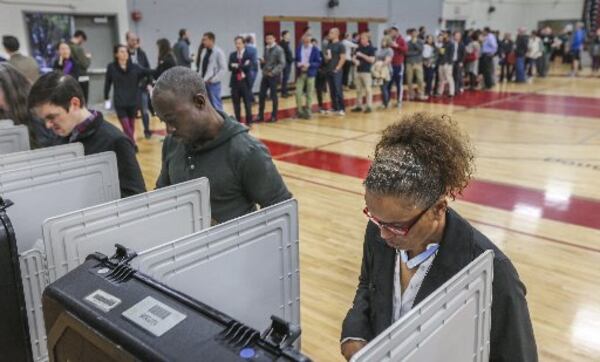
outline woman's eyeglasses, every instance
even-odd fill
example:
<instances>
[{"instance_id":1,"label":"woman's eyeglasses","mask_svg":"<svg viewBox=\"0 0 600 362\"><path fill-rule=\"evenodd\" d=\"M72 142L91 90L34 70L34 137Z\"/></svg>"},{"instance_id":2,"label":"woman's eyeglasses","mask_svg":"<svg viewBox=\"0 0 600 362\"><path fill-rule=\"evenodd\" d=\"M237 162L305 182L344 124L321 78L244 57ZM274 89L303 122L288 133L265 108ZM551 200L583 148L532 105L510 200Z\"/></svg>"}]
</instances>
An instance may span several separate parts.
<instances>
[{"instance_id":1,"label":"woman's eyeglasses","mask_svg":"<svg viewBox=\"0 0 600 362\"><path fill-rule=\"evenodd\" d=\"M381 229L384 229L396 235L401 236L406 236L410 231L418 222L422 217L431 207L431 206L425 209L410 222L404 226L399 225L396 223L385 223L381 221L376 218L369 212L368 207L363 208L363 212L367 218Z\"/></svg>"}]
</instances>

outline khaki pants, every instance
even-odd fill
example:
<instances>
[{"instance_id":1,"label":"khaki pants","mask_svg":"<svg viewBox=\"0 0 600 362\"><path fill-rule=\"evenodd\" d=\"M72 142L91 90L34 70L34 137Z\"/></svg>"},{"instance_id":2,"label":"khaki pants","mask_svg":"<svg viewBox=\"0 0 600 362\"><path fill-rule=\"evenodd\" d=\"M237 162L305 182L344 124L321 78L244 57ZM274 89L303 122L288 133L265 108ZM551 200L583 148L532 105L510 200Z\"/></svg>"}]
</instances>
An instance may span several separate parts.
<instances>
[{"instance_id":1,"label":"khaki pants","mask_svg":"<svg viewBox=\"0 0 600 362\"><path fill-rule=\"evenodd\" d=\"M416 76L417 89L418 95L423 98L424 94L424 78L423 65L420 61L419 63L413 63L415 64L408 63L406 64L407 74L407 85L409 93L409 98L412 98L414 94L413 85L413 81Z\"/></svg>"},{"instance_id":2,"label":"khaki pants","mask_svg":"<svg viewBox=\"0 0 600 362\"><path fill-rule=\"evenodd\" d=\"M298 113L303 113L309 116L311 115L312 97L315 90L315 77L308 77L306 73L302 73L301 75L297 77L296 84L296 101ZM303 103L303 98L305 94L306 98L306 104ZM306 93L303 92L306 90Z\"/></svg>"},{"instance_id":3,"label":"khaki pants","mask_svg":"<svg viewBox=\"0 0 600 362\"><path fill-rule=\"evenodd\" d=\"M454 97L455 91L455 85L453 75L453 64L444 64L439 66L438 73L439 76L438 89L437 91L438 95L443 95L444 91L445 84L447 83L449 88L449 95Z\"/></svg>"},{"instance_id":4,"label":"khaki pants","mask_svg":"<svg viewBox=\"0 0 600 362\"><path fill-rule=\"evenodd\" d=\"M355 81L357 88L357 101L356 106L362 109L363 98L366 94L367 102L367 107L372 109L373 98L373 94L372 87L373 81L371 73L361 72L357 72Z\"/></svg>"}]
</instances>

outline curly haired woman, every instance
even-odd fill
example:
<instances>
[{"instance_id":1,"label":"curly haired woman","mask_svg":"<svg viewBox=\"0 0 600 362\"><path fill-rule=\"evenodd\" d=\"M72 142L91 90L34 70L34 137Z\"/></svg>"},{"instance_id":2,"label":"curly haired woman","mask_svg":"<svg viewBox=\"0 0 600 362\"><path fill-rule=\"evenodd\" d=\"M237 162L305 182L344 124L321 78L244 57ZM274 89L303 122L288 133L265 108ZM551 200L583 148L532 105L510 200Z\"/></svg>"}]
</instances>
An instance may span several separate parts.
<instances>
[{"instance_id":1,"label":"curly haired woman","mask_svg":"<svg viewBox=\"0 0 600 362\"><path fill-rule=\"evenodd\" d=\"M387 127L375 150L375 157L364 183L366 207L363 212L369 220L366 230L361 274L353 306L348 313L342 327L342 353L348 360L368 342L401 317L486 250L494 250L494 269L492 319L490 342L490 361L537 361L537 351L525 295L526 290L510 260L485 236L472 226L447 204L467 187L474 171L474 154L468 139L448 116L435 116L424 112L405 116L400 122Z\"/></svg>"}]
</instances>

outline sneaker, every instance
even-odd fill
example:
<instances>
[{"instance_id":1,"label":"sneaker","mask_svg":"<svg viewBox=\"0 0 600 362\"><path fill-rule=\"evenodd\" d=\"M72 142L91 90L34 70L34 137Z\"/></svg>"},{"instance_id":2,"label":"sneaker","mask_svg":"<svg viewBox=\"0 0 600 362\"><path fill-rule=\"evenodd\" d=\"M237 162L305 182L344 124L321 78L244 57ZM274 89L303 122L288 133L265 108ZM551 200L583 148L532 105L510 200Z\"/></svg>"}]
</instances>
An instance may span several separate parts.
<instances>
[{"instance_id":1,"label":"sneaker","mask_svg":"<svg viewBox=\"0 0 600 362\"><path fill-rule=\"evenodd\" d=\"M351 112L357 113L359 112L363 112L363 109L360 107L355 107L351 109Z\"/></svg>"},{"instance_id":2,"label":"sneaker","mask_svg":"<svg viewBox=\"0 0 600 362\"><path fill-rule=\"evenodd\" d=\"M397 102L396 106L398 109L402 108L402 102Z\"/></svg>"},{"instance_id":3,"label":"sneaker","mask_svg":"<svg viewBox=\"0 0 600 362\"><path fill-rule=\"evenodd\" d=\"M319 108L319 111L317 111L321 114L326 114L327 112L325 109Z\"/></svg>"},{"instance_id":4,"label":"sneaker","mask_svg":"<svg viewBox=\"0 0 600 362\"><path fill-rule=\"evenodd\" d=\"M419 100L422 101L426 101L430 98L426 97L428 96L423 95L419 96Z\"/></svg>"},{"instance_id":5,"label":"sneaker","mask_svg":"<svg viewBox=\"0 0 600 362\"><path fill-rule=\"evenodd\" d=\"M339 116L345 116L346 114L344 110L341 110L335 113Z\"/></svg>"},{"instance_id":6,"label":"sneaker","mask_svg":"<svg viewBox=\"0 0 600 362\"><path fill-rule=\"evenodd\" d=\"M377 107L377 110L384 110L388 109L388 106L384 105L381 105Z\"/></svg>"},{"instance_id":7,"label":"sneaker","mask_svg":"<svg viewBox=\"0 0 600 362\"><path fill-rule=\"evenodd\" d=\"M372 109L371 107L367 107L364 112L365 113L372 113Z\"/></svg>"},{"instance_id":8,"label":"sneaker","mask_svg":"<svg viewBox=\"0 0 600 362\"><path fill-rule=\"evenodd\" d=\"M144 132L144 136L146 140L147 140L151 139L152 135L152 131L146 131L148 132Z\"/></svg>"}]
</instances>

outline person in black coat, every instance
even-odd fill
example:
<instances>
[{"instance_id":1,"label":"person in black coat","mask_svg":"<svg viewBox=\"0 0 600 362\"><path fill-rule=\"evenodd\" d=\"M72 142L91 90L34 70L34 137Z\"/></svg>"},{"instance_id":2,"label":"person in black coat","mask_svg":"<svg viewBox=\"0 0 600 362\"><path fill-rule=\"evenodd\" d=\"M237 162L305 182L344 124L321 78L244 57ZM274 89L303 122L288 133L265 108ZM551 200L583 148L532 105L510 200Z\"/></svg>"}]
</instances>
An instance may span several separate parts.
<instances>
[{"instance_id":1,"label":"person in black coat","mask_svg":"<svg viewBox=\"0 0 600 362\"><path fill-rule=\"evenodd\" d=\"M284 99L290 96L288 92L288 83L290 78L292 67L294 63L294 56L291 47L290 43L291 35L288 30L284 30L281 34L281 40L279 44L284 51L286 63L282 73L281 94Z\"/></svg>"},{"instance_id":2,"label":"person in black coat","mask_svg":"<svg viewBox=\"0 0 600 362\"><path fill-rule=\"evenodd\" d=\"M515 54L514 52L515 46L510 33L505 33L503 40L500 42L499 47L500 64L501 68L499 81L502 82L506 79L508 82L512 81L514 70Z\"/></svg>"},{"instance_id":3,"label":"person in black coat","mask_svg":"<svg viewBox=\"0 0 600 362\"><path fill-rule=\"evenodd\" d=\"M424 112L405 116L385 130L375 150L375 157L364 182L366 207L363 212L368 219L364 243L362 266L355 298L342 326L341 352L347 360L393 323L401 318L486 250L494 250L490 345L490 361L521 362L537 362L537 349L527 304L525 287L511 261L489 239L470 224L448 205L467 185L474 171L474 155L468 138L448 116L435 116Z\"/></svg>"},{"instance_id":4,"label":"person in black coat","mask_svg":"<svg viewBox=\"0 0 600 362\"><path fill-rule=\"evenodd\" d=\"M148 75L140 80L138 84L138 88L137 107L141 113L144 130L145 139L151 138L152 132L150 129L150 117L149 113L150 109L150 99L148 87L152 82L152 76ZM144 50L140 46L140 41L138 36L130 31L126 33L127 46L129 53L129 58L132 64L136 64L145 69L151 69L150 64L147 56Z\"/></svg>"},{"instance_id":5,"label":"person in black coat","mask_svg":"<svg viewBox=\"0 0 600 362\"><path fill-rule=\"evenodd\" d=\"M453 75L455 86L455 93L459 94L463 93L464 89L464 62L466 54L464 42L462 40L462 32L456 30L453 34L453 45L452 49L453 53L452 55L453 67Z\"/></svg>"},{"instance_id":6,"label":"person in black coat","mask_svg":"<svg viewBox=\"0 0 600 362\"><path fill-rule=\"evenodd\" d=\"M82 89L76 79L53 72L41 76L32 87L28 99L28 105L35 113L60 139L59 144L78 142L83 144L85 155L111 151L116 154L121 196L125 197L145 192L146 190L143 178L135 153L134 145L129 138L113 125L105 121L101 113L87 109Z\"/></svg>"},{"instance_id":7,"label":"person in black coat","mask_svg":"<svg viewBox=\"0 0 600 362\"><path fill-rule=\"evenodd\" d=\"M104 98L106 102L105 108L110 109L109 95L111 87L113 87L113 93L114 107L125 134L130 138L134 145L136 144L135 137L135 123L138 101L139 83L146 77L151 75L153 71L149 69L140 67L138 64L133 64L130 60L127 46L118 44L114 48L115 61L111 63L107 66L104 88Z\"/></svg>"},{"instance_id":8,"label":"person in black coat","mask_svg":"<svg viewBox=\"0 0 600 362\"><path fill-rule=\"evenodd\" d=\"M246 123L249 127L252 122L252 91L251 91L253 55L245 46L243 37L239 36L234 39L236 50L229 55L228 68L232 73L230 79L231 95L234 108L234 112L237 122L244 123L241 114L241 103L243 99L246 119Z\"/></svg>"},{"instance_id":9,"label":"person in black coat","mask_svg":"<svg viewBox=\"0 0 600 362\"><path fill-rule=\"evenodd\" d=\"M158 55L157 68L153 72L153 76L156 81L166 70L167 70L177 65L176 61L175 56L172 51L169 40L165 38L157 39Z\"/></svg>"}]
</instances>

